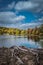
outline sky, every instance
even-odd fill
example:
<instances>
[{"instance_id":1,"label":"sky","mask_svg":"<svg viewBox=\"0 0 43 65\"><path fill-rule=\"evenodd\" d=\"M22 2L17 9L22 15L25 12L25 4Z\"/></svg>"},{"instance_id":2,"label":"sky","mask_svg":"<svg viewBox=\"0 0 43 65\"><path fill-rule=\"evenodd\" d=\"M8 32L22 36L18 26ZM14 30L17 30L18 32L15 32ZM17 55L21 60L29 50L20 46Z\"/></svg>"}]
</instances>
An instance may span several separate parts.
<instances>
[{"instance_id":1,"label":"sky","mask_svg":"<svg viewBox=\"0 0 43 65\"><path fill-rule=\"evenodd\" d=\"M5 27L9 27L12 28L10 27L15 28L24 29L33 28L37 26L37 27L41 25L42 23L43 25L43 0L0 0L0 26L3 27L1 26Z\"/></svg>"}]
</instances>

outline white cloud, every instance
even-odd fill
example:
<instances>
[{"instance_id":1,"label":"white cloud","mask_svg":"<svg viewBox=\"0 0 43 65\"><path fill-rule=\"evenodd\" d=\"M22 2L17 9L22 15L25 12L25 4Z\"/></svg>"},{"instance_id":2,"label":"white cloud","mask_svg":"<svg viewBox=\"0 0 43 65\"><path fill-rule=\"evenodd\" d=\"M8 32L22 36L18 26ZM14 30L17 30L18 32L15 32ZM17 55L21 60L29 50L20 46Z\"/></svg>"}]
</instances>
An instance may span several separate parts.
<instances>
[{"instance_id":1,"label":"white cloud","mask_svg":"<svg viewBox=\"0 0 43 65\"><path fill-rule=\"evenodd\" d=\"M22 1L18 2L15 6L15 9L18 10L23 10L26 9L24 10L28 9L32 9L39 6L39 4L38 3L34 3L30 1Z\"/></svg>"},{"instance_id":2,"label":"white cloud","mask_svg":"<svg viewBox=\"0 0 43 65\"><path fill-rule=\"evenodd\" d=\"M26 16L21 16L21 15L17 17L13 20L18 21L20 21L26 18L24 17Z\"/></svg>"},{"instance_id":3,"label":"white cloud","mask_svg":"<svg viewBox=\"0 0 43 65\"><path fill-rule=\"evenodd\" d=\"M19 26L21 27L24 26L22 27L27 26L36 26L40 24L41 23L26 23Z\"/></svg>"},{"instance_id":4,"label":"white cloud","mask_svg":"<svg viewBox=\"0 0 43 65\"><path fill-rule=\"evenodd\" d=\"M32 12L38 13L42 13L43 11L43 0L30 0L28 1L18 1L15 6L15 9L18 10L28 10Z\"/></svg>"},{"instance_id":5,"label":"white cloud","mask_svg":"<svg viewBox=\"0 0 43 65\"><path fill-rule=\"evenodd\" d=\"M7 27L14 28L18 28L18 25L12 24L0 24L0 27Z\"/></svg>"},{"instance_id":6,"label":"white cloud","mask_svg":"<svg viewBox=\"0 0 43 65\"><path fill-rule=\"evenodd\" d=\"M11 24L9 23L14 24L18 23L26 18L25 17L25 16L20 15L18 16L13 12L0 12L0 23L5 24Z\"/></svg>"},{"instance_id":7,"label":"white cloud","mask_svg":"<svg viewBox=\"0 0 43 65\"><path fill-rule=\"evenodd\" d=\"M33 2L38 2L42 3L43 1L43 0L29 0Z\"/></svg>"},{"instance_id":8,"label":"white cloud","mask_svg":"<svg viewBox=\"0 0 43 65\"><path fill-rule=\"evenodd\" d=\"M35 22L37 22L43 24L43 15L42 17L35 20Z\"/></svg>"},{"instance_id":9,"label":"white cloud","mask_svg":"<svg viewBox=\"0 0 43 65\"><path fill-rule=\"evenodd\" d=\"M18 28L22 29L33 28L37 26L40 26L43 22L43 17L40 18L36 20L31 22L32 23L24 23L23 25L22 21L27 17L21 15L17 16L16 13L12 12L0 12L0 26L11 27Z\"/></svg>"},{"instance_id":10,"label":"white cloud","mask_svg":"<svg viewBox=\"0 0 43 65\"><path fill-rule=\"evenodd\" d=\"M38 22L36 23L32 22L34 23L25 23L20 25L21 30L22 29L26 29L31 28L39 27L42 23Z\"/></svg>"},{"instance_id":11,"label":"white cloud","mask_svg":"<svg viewBox=\"0 0 43 65\"><path fill-rule=\"evenodd\" d=\"M13 9L14 9L15 5L15 2L11 2L13 3L8 4L7 9L10 9L8 10Z\"/></svg>"},{"instance_id":12,"label":"white cloud","mask_svg":"<svg viewBox=\"0 0 43 65\"><path fill-rule=\"evenodd\" d=\"M40 20L39 21L43 23L43 17L42 17L38 19Z\"/></svg>"},{"instance_id":13,"label":"white cloud","mask_svg":"<svg viewBox=\"0 0 43 65\"><path fill-rule=\"evenodd\" d=\"M0 10L5 10L3 11L8 10L14 10L18 11L23 10L28 10L32 12L38 13L42 13L43 11L43 0L30 0L26 1L18 1L16 4L14 0L12 3L11 3L6 6L8 7L2 8Z\"/></svg>"}]
</instances>

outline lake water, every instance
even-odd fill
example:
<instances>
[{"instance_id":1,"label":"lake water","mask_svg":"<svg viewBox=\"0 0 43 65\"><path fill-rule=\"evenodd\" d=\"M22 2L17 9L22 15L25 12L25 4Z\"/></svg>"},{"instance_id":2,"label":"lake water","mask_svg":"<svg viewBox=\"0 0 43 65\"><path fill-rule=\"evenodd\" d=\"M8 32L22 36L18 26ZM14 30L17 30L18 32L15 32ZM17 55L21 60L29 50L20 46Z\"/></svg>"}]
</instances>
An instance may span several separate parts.
<instances>
[{"instance_id":1,"label":"lake water","mask_svg":"<svg viewBox=\"0 0 43 65\"><path fill-rule=\"evenodd\" d=\"M34 41L34 40L22 37L16 37L12 35L7 36L9 35L1 35L0 38L0 47L4 47L2 46L6 47L10 47L15 45L16 46L24 46L28 48L43 48L43 40L42 39L37 41Z\"/></svg>"}]
</instances>

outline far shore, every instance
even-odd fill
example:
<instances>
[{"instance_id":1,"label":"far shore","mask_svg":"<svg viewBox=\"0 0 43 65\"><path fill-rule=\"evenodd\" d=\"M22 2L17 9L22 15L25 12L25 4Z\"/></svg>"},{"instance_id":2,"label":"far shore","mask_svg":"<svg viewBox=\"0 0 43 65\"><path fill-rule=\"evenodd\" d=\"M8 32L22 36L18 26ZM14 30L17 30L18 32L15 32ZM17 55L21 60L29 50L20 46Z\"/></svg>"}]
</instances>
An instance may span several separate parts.
<instances>
[{"instance_id":1,"label":"far shore","mask_svg":"<svg viewBox=\"0 0 43 65\"><path fill-rule=\"evenodd\" d=\"M43 39L43 36L39 35L27 35L29 36L25 35L27 36L23 35L15 35L3 34L4 35L0 35L1 36L12 36L12 37L23 38L21 37L28 38L26 37L31 38L31 37L34 38L38 38Z\"/></svg>"}]
</instances>

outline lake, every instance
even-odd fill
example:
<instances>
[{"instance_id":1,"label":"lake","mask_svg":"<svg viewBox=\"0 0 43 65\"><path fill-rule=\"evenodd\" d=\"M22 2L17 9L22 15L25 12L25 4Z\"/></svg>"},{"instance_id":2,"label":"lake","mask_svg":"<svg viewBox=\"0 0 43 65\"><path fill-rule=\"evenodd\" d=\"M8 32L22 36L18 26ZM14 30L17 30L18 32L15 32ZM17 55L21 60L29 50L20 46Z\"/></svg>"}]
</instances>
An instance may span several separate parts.
<instances>
[{"instance_id":1,"label":"lake","mask_svg":"<svg viewBox=\"0 0 43 65\"><path fill-rule=\"evenodd\" d=\"M15 45L16 46L24 46L28 48L43 48L43 39L38 40L36 41L32 39L29 38L29 39L26 37L19 37L18 35L18 37L11 35L0 35L0 47L10 47Z\"/></svg>"}]
</instances>

